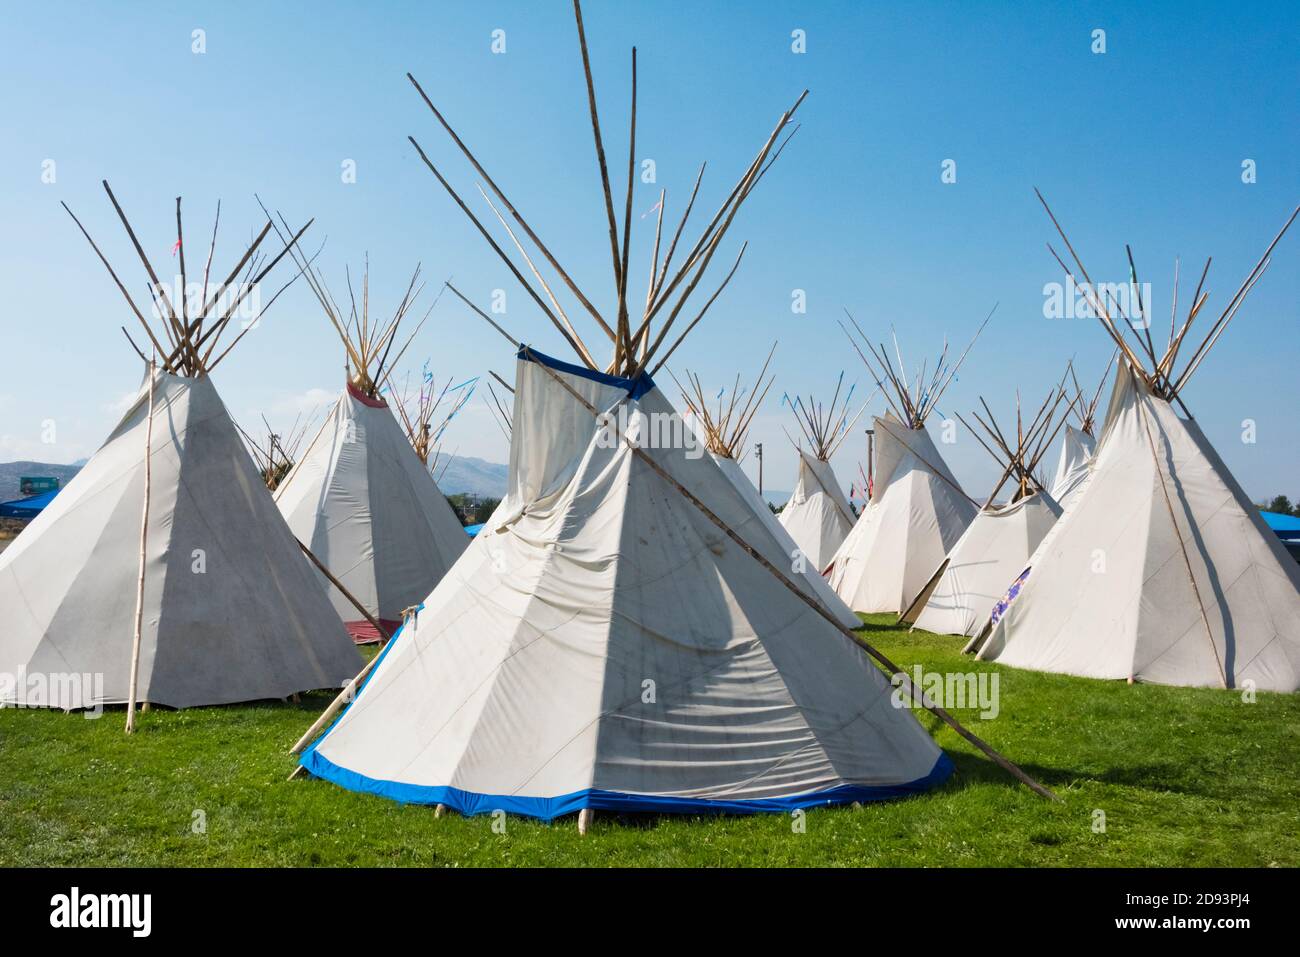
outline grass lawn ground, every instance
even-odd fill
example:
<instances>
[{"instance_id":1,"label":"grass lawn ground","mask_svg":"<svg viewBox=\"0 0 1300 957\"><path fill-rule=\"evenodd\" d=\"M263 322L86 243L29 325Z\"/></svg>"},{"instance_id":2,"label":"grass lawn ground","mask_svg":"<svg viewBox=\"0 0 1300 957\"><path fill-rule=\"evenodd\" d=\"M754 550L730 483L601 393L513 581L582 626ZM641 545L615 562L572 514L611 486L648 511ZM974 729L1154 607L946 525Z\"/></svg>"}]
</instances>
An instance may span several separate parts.
<instances>
[{"instance_id":1,"label":"grass lawn ground","mask_svg":"<svg viewBox=\"0 0 1300 957\"><path fill-rule=\"evenodd\" d=\"M284 781L295 764L286 751L328 702L329 694L307 695L299 706L279 703L148 713L134 738L125 737L120 708L97 720L47 711L0 710L0 865L181 866L242 865L415 865L929 866L962 865L1298 866L1300 856L1300 696L1265 694L1247 705L1238 693L1145 686L1045 675L974 662L960 655L961 640L888 627L889 616L871 616L866 627L870 639L901 666L940 671L986 671L1000 674L1000 715L984 721L968 708L957 718L1062 796L1062 803L1046 802L1018 784L927 713L921 719L956 762L958 774L939 790L905 801L809 811L798 834L790 816L597 818L592 832L580 840L572 817L549 824L509 817L503 833L494 833L491 817L435 819L431 807L402 806L316 780ZM1105 813L1105 833L1093 832L1097 810ZM191 824L201 811L207 832L196 835Z\"/></svg>"}]
</instances>

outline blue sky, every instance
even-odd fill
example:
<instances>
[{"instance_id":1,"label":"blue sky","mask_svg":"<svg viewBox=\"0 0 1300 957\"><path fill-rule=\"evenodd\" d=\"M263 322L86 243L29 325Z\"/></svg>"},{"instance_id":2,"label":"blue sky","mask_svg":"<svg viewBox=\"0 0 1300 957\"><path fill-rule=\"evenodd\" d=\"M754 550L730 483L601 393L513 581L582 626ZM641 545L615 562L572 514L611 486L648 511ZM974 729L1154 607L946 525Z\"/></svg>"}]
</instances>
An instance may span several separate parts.
<instances>
[{"instance_id":1,"label":"blue sky","mask_svg":"<svg viewBox=\"0 0 1300 957\"><path fill-rule=\"evenodd\" d=\"M1182 256L1184 304L1206 255L1215 256L1208 284L1213 319L1300 198L1300 27L1288 4L587 3L585 13L609 155L625 163L629 47L639 46L639 157L655 160L658 183L636 186L634 210L647 211L665 186L674 223L701 160L709 161L699 209L715 209L784 109L807 87L799 134L740 214L724 253L751 244L733 284L673 360L717 387L757 368L775 338L777 383L752 436L767 445L766 485L789 489L796 464L780 426L794 427L780 394L827 394L841 369L864 390L868 376L836 325L844 306L880 339L894 326L909 365L937 355L944 335L962 345L995 301L1001 306L939 411L967 413L982 394L1000 416L1012 415L1016 387L1035 405L1071 356L1093 381L1111 350L1096 321L1044 319L1042 285L1062 279L1043 244L1055 236L1031 189L1046 193L1095 279L1126 280L1125 242L1131 243L1158 316L1167 318L1174 257ZM567 2L505 3L47 4L10 8L1 35L0 272L6 377L0 385L0 457L69 461L89 455L108 432L141 373L117 327L135 321L58 201L71 205L141 299L145 278L98 182L110 180L156 266L173 272L174 196L184 196L188 234L206 239L217 198L224 203L216 263L231 264L260 220L253 192L329 241L319 262L336 292L369 252L374 309L393 308L418 260L435 287L448 275L481 303L506 288L510 329L560 355L564 346L418 160L405 137L413 133L468 198L476 178L403 78L411 70L578 282L606 309L615 297L572 13ZM1299 494L1299 230L1280 245L1271 268L1184 397L1250 495ZM231 413L246 423L264 410L277 424L339 391L343 356L307 288L290 290L215 375ZM445 296L412 352L441 379L512 370L508 346ZM477 397L448 433L447 448L504 462L507 448ZM945 454L971 494L983 495L997 470L965 431ZM654 217L634 218L632 287L642 293ZM861 435L847 442L835 465L846 483L865 452ZM807 290L808 313L791 313L792 289ZM793 29L806 30L807 53L791 52ZM1242 420L1257 422L1257 442L1242 443ZM1106 53L1092 53L1092 30L1106 30ZM957 182L941 183L941 163L956 161ZM53 419L58 441L41 444L42 422ZM191 52L193 30L206 31L206 53ZM505 30L506 53L491 52L494 29ZM1255 161L1257 182L1241 182L1245 159ZM342 182L344 161L356 161L357 182ZM41 182L45 161L55 161L56 182Z\"/></svg>"}]
</instances>

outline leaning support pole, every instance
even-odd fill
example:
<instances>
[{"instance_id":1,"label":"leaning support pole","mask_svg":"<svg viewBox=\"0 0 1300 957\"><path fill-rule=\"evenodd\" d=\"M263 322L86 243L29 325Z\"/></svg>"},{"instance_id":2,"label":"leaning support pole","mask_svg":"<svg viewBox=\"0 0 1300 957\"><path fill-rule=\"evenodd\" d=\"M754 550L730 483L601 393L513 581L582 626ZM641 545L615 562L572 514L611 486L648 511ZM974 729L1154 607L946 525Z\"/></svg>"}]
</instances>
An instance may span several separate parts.
<instances>
[{"instance_id":1,"label":"leaning support pole","mask_svg":"<svg viewBox=\"0 0 1300 957\"><path fill-rule=\"evenodd\" d=\"M621 436L631 452L684 497L714 525L771 574L792 594L804 603L842 634L860 646L892 675L902 679L913 699L945 723L1000 767L1036 793L1051 800L1060 800L1053 792L1035 780L981 739L965 728L943 708L927 699L922 689L917 689L905 672L863 638L841 624L813 598L806 594L785 574L749 545L706 505L674 478L650 456ZM537 361L538 366L596 418L602 414L546 364ZM524 354L532 359L531 349L524 345Z\"/></svg>"},{"instance_id":2,"label":"leaning support pole","mask_svg":"<svg viewBox=\"0 0 1300 957\"><path fill-rule=\"evenodd\" d=\"M133 639L126 725L125 730L129 735L135 731L135 712L138 689L138 676L142 634L143 607L151 481L152 424L154 396L155 363L151 360L148 367L148 404L144 461L144 487Z\"/></svg>"},{"instance_id":3,"label":"leaning support pole","mask_svg":"<svg viewBox=\"0 0 1300 957\"><path fill-rule=\"evenodd\" d=\"M290 750L290 754L295 755L301 754L341 709L347 704L381 659L382 654L376 654L363 668L342 690L302 737L295 744ZM412 607L405 610L404 615L403 626L414 616L416 609ZM300 765L289 778L297 777L302 770Z\"/></svg>"},{"instance_id":4,"label":"leaning support pole","mask_svg":"<svg viewBox=\"0 0 1300 957\"><path fill-rule=\"evenodd\" d=\"M386 632L378 621L346 588L310 550L302 541L295 539L303 552L313 564L327 579L362 615L371 626L375 628L377 633L381 636L386 636ZM382 642L387 638L381 637Z\"/></svg>"},{"instance_id":5,"label":"leaning support pole","mask_svg":"<svg viewBox=\"0 0 1300 957\"><path fill-rule=\"evenodd\" d=\"M293 747L290 751L291 755L300 755L324 729L345 705L349 703L358 688L366 679L381 658L382 654L376 654L344 688ZM293 780L307 772L300 763L289 776L287 780Z\"/></svg>"},{"instance_id":6,"label":"leaning support pole","mask_svg":"<svg viewBox=\"0 0 1300 957\"><path fill-rule=\"evenodd\" d=\"M1189 557L1186 543L1178 523L1155 443L1144 406L1146 399L1139 397L1138 408L1153 459L1153 465L1160 480L1163 498L1171 524L1179 544L1185 570L1198 606L1208 642L1218 670L1223 688L1228 690L1231 686L1226 675L1222 659L1214 640L1214 636ZM1129 683L1134 681L1130 674Z\"/></svg>"}]
</instances>

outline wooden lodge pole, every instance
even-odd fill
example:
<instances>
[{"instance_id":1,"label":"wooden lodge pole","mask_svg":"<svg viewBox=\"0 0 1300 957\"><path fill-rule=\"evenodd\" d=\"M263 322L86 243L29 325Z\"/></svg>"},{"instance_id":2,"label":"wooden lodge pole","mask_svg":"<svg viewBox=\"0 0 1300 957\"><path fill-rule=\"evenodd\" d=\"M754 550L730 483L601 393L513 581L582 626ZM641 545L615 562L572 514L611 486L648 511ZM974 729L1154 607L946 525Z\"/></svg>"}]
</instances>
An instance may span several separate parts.
<instances>
[{"instance_id":1,"label":"wooden lodge pole","mask_svg":"<svg viewBox=\"0 0 1300 957\"><path fill-rule=\"evenodd\" d=\"M350 699L360 684L366 679L377 664L382 655L376 654L336 697L316 721L291 749L289 754L298 755L306 748Z\"/></svg>"},{"instance_id":2,"label":"wooden lodge pole","mask_svg":"<svg viewBox=\"0 0 1300 957\"><path fill-rule=\"evenodd\" d=\"M363 616L376 630L381 637L381 642L387 640L387 635L380 623L348 590L311 551L304 543L295 538L303 552L313 564Z\"/></svg>"},{"instance_id":3,"label":"wooden lodge pole","mask_svg":"<svg viewBox=\"0 0 1300 957\"><path fill-rule=\"evenodd\" d=\"M302 754L316 738L352 698L384 655L374 655L338 695L312 724L307 731L289 751L290 754ZM416 614L415 605L402 612L402 624L406 625ZM305 773L303 766L299 764L289 776L290 781ZM303 551L307 551L308 558L315 559L304 545Z\"/></svg>"},{"instance_id":4,"label":"wooden lodge pole","mask_svg":"<svg viewBox=\"0 0 1300 957\"><path fill-rule=\"evenodd\" d=\"M128 704L125 732L131 734L135 729L135 710L138 691L138 676L141 645L147 542L151 480L152 425L154 394L155 364L151 359L148 368L148 404L144 461L144 489L140 541L133 641L129 681Z\"/></svg>"}]
</instances>

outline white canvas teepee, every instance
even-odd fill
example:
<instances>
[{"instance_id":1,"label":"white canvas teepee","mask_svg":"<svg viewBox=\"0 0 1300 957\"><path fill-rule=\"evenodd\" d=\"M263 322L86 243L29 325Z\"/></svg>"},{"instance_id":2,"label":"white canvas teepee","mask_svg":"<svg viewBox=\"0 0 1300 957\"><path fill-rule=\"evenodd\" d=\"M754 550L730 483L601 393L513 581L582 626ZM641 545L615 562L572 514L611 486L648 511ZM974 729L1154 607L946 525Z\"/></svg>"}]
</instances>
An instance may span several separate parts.
<instances>
[{"instance_id":1,"label":"white canvas teepee","mask_svg":"<svg viewBox=\"0 0 1300 957\"><path fill-rule=\"evenodd\" d=\"M796 582L842 624L851 628L860 627L861 621L835 594L814 564L806 559L802 551L768 506L741 467L739 459L743 454L750 425L775 378L764 379L772 353L770 351L753 389L743 389L738 376L726 405L719 401L717 410L710 408L698 376L687 373L689 387L679 387L686 407L710 455L729 482L750 506L759 523L764 526L766 534L758 536L759 541L774 541L780 548L764 556L779 568L788 569ZM747 541L746 524L735 528Z\"/></svg>"},{"instance_id":2,"label":"white canvas teepee","mask_svg":"<svg viewBox=\"0 0 1300 957\"><path fill-rule=\"evenodd\" d=\"M1075 397L1069 407L1079 421L1079 429L1069 425L1065 427L1061 452L1055 476L1049 488L1053 497L1064 510L1088 476L1089 466L1095 450L1095 418L1097 405L1110 367L1114 362L1113 356L1090 401L1083 393L1075 379ZM1073 376L1073 363L1068 372Z\"/></svg>"},{"instance_id":3,"label":"white canvas teepee","mask_svg":"<svg viewBox=\"0 0 1300 957\"><path fill-rule=\"evenodd\" d=\"M1300 573L1194 421L1174 410L1183 388L1267 265L1281 232L1189 359L1176 370L1183 339L1205 300L1198 287L1188 319L1159 358L1147 339L1132 348L1120 330L1130 324L1126 316L1113 317L1104 302L1092 305L1103 326L1123 352L1089 480L1032 557L1009 596L996 609L979 649L980 657L1022 667L1102 678L1128 679L1166 684L1294 691L1300 688ZM1146 351L1147 367L1137 351Z\"/></svg>"},{"instance_id":4,"label":"white canvas teepee","mask_svg":"<svg viewBox=\"0 0 1300 957\"><path fill-rule=\"evenodd\" d=\"M871 494L856 524L829 562L828 579L833 589L853 610L867 612L900 612L911 602L975 516L978 507L965 496L924 427L910 430L889 413L873 420L877 457Z\"/></svg>"},{"instance_id":5,"label":"white canvas teepee","mask_svg":"<svg viewBox=\"0 0 1300 957\"><path fill-rule=\"evenodd\" d=\"M780 513L780 522L817 574L821 574L853 526L856 517L830 463L831 458L848 436L867 403L850 419L850 404L854 390L852 386L840 403L843 376L841 372L829 409L823 409L811 395L806 404L798 396L790 405L803 436L810 448L806 450L796 443L799 459L798 478L793 492Z\"/></svg>"},{"instance_id":6,"label":"white canvas teepee","mask_svg":"<svg viewBox=\"0 0 1300 957\"><path fill-rule=\"evenodd\" d=\"M413 803L443 804L468 814L502 810L548 819L583 808L677 812L770 810L898 796L930 787L948 775L948 761L908 711L892 706L888 682L841 633L792 595L621 443L614 448L574 394L601 411L625 407L635 416L672 415L672 409L647 379L621 380L567 366L532 352L518 363L509 492L483 532L395 640L350 709L302 760L308 771L346 786ZM708 457L692 458L679 449L646 449L666 470L764 553L780 548Z\"/></svg>"},{"instance_id":7,"label":"white canvas teepee","mask_svg":"<svg viewBox=\"0 0 1300 957\"><path fill-rule=\"evenodd\" d=\"M420 601L467 547L469 538L423 463L418 458L384 400L369 397L349 382L319 433L276 493L276 502L290 527L390 634L399 625L402 611ZM354 638L362 642L381 639L348 601L331 588L331 598ZM322 575L321 588L330 588Z\"/></svg>"},{"instance_id":8,"label":"white canvas teepee","mask_svg":"<svg viewBox=\"0 0 1300 957\"><path fill-rule=\"evenodd\" d=\"M545 818L595 808L676 812L777 810L915 793L946 778L951 765L908 711L892 706L889 683L795 585L787 589L756 556L780 549L715 463L681 440L682 423L650 378L690 330L665 338L712 252L703 252L670 276L655 255L646 307L640 319L628 313L627 284L620 279L618 317L609 322L590 311L613 345L613 363L598 365L559 307L534 296L574 348L581 364L568 364L520 347L514 389L509 492L479 536L393 641L352 704L302 759L307 770L345 786L411 802L442 804L469 814L502 810ZM794 108L787 111L695 249L715 249L769 161ZM741 546L710 520L704 509L756 537L756 546ZM681 285L680 299L655 327L656 302ZM580 300L585 300L549 254L547 258ZM616 247L620 232L608 207ZM516 215L535 246L545 249Z\"/></svg>"},{"instance_id":9,"label":"white canvas teepee","mask_svg":"<svg viewBox=\"0 0 1300 957\"><path fill-rule=\"evenodd\" d=\"M1050 486L1053 498L1064 508L1074 497L1088 476L1090 464L1095 452L1096 443L1094 437L1087 432L1068 425L1064 428L1062 448L1055 476Z\"/></svg>"},{"instance_id":10,"label":"white canvas teepee","mask_svg":"<svg viewBox=\"0 0 1300 957\"><path fill-rule=\"evenodd\" d=\"M994 605L1005 592L1007 584L1023 569L1029 557L1060 516L1061 508L1048 493L1040 491L1015 502L982 509L952 550L933 580L933 587L925 587L914 604L925 602L914 618L902 618L918 628L940 634L973 636L984 626Z\"/></svg>"},{"instance_id":11,"label":"white canvas teepee","mask_svg":"<svg viewBox=\"0 0 1300 957\"><path fill-rule=\"evenodd\" d=\"M852 528L855 517L830 463L804 450L799 450L798 478L793 492L779 515L780 523L819 575Z\"/></svg>"},{"instance_id":12,"label":"white canvas teepee","mask_svg":"<svg viewBox=\"0 0 1300 957\"><path fill-rule=\"evenodd\" d=\"M230 304L214 285L210 302L175 304L159 295L165 318L152 328L119 283L158 352L158 365L113 433L75 478L0 557L0 673L26 676L0 689L0 702L70 709L141 701L181 708L280 697L300 691L340 686L355 673L361 661L254 467L207 373L221 360L209 358L246 291ZM278 257L239 288L252 289L277 261Z\"/></svg>"},{"instance_id":13,"label":"white canvas teepee","mask_svg":"<svg viewBox=\"0 0 1300 957\"><path fill-rule=\"evenodd\" d=\"M368 315L368 274L360 311L343 322L325 287L304 262L313 289L345 346L350 374L343 393L314 440L276 491L276 502L292 530L386 631L382 635L320 574L320 581L356 641L380 641L397 628L405 609L420 602L467 547L469 538L380 391L387 377L385 362L404 314L418 295L418 271L394 317L386 324L372 324ZM427 442L429 435L414 436Z\"/></svg>"},{"instance_id":14,"label":"white canvas teepee","mask_svg":"<svg viewBox=\"0 0 1300 957\"><path fill-rule=\"evenodd\" d=\"M924 365L908 380L895 339L895 354L900 357L897 371L882 344L872 344L850 314L850 321L875 361L868 358L847 328L840 324L887 400L889 412L874 419L875 457L869 500L853 529L831 559L826 573L833 588L850 607L861 612L900 612L908 607L973 519L978 507L962 490L926 430L926 420L958 373L968 353L992 317L992 309L958 359L947 362L947 342L927 380Z\"/></svg>"},{"instance_id":15,"label":"white canvas teepee","mask_svg":"<svg viewBox=\"0 0 1300 957\"><path fill-rule=\"evenodd\" d=\"M975 412L986 437L961 420L1004 468L986 503L899 620L938 634L975 635L988 619L994 605L1060 515L1062 510L1035 475L1035 467L1056 435L1051 425L1064 393L1058 388L1044 403L1027 427L1022 421L1017 398L1016 429L1003 430L991 416L987 423ZM1015 488L1008 502L996 505L994 501L1009 480L1015 480Z\"/></svg>"}]
</instances>

